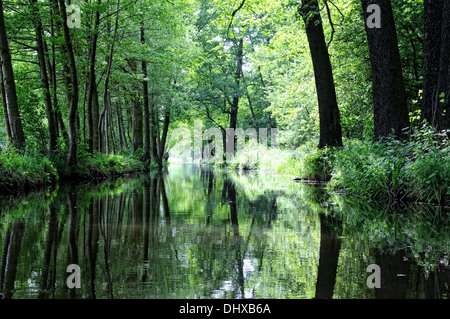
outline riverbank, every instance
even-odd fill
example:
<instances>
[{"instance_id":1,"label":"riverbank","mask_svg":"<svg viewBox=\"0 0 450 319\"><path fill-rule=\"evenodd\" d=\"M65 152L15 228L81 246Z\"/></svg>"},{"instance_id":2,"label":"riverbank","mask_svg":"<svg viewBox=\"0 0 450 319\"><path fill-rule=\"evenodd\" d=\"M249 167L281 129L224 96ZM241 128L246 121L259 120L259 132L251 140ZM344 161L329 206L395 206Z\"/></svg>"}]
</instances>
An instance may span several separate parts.
<instances>
[{"instance_id":1,"label":"riverbank","mask_svg":"<svg viewBox=\"0 0 450 319\"><path fill-rule=\"evenodd\" d=\"M226 166L231 169L256 170L265 173L287 175L298 181L313 181L326 182L329 190L333 192L341 192L364 200L378 202L416 202L441 205L450 205L450 147L449 140L425 130L412 134L410 140L400 141L393 139L386 139L383 143L366 140L349 139L344 141L344 148L332 148L318 149L315 140L304 144L295 150L269 149L259 146L255 147L243 154L239 154Z\"/></svg>"},{"instance_id":2,"label":"riverbank","mask_svg":"<svg viewBox=\"0 0 450 319\"><path fill-rule=\"evenodd\" d=\"M63 182L72 181L78 182L115 177L144 172L145 168L144 162L140 160L133 155L121 154L104 154L97 152L91 154L85 153L78 157L78 162L76 166L72 167L68 167L65 162L65 156L61 153L57 153L50 157L42 154L31 147L23 151L19 151L14 148L4 149L0 154L0 194L8 195L26 192L45 187L51 187Z\"/></svg>"}]
</instances>

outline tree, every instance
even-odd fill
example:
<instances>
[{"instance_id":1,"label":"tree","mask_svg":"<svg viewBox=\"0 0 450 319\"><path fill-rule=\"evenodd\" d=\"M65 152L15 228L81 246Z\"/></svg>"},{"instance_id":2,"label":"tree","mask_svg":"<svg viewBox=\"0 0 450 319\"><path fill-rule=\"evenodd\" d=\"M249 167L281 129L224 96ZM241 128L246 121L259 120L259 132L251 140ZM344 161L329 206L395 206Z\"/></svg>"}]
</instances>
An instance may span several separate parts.
<instances>
[{"instance_id":1,"label":"tree","mask_svg":"<svg viewBox=\"0 0 450 319\"><path fill-rule=\"evenodd\" d=\"M55 151L57 143L57 126L55 114L53 108L48 75L46 58L44 50L45 46L43 36L43 32L41 19L39 15L39 9L37 5L37 0L32 0L32 6L35 29L35 33L38 59L39 63L41 82L46 110L50 143L49 148L51 153Z\"/></svg>"},{"instance_id":2,"label":"tree","mask_svg":"<svg viewBox=\"0 0 450 319\"><path fill-rule=\"evenodd\" d=\"M142 83L143 95L144 117L144 157L146 168L148 168L150 163L151 157L151 147L150 143L151 139L150 134L150 118L149 101L149 97L147 77L147 63L145 59L142 59L141 64L143 79ZM140 31L141 39L141 43L145 45L145 34L144 23L142 20Z\"/></svg>"},{"instance_id":3,"label":"tree","mask_svg":"<svg viewBox=\"0 0 450 319\"><path fill-rule=\"evenodd\" d=\"M68 120L69 151L68 153L67 162L70 167L76 166L77 161L77 128L76 124L77 116L79 93L79 87L77 74L77 70L71 37L67 23L66 24L67 18L66 9L64 0L59 0L59 4L60 15L62 19L62 25L64 36L65 47L67 54L70 73L70 104ZM52 0L57 2L58 0Z\"/></svg>"},{"instance_id":4,"label":"tree","mask_svg":"<svg viewBox=\"0 0 450 319\"><path fill-rule=\"evenodd\" d=\"M95 118L94 113L98 113L98 109L94 111L94 108L98 108L98 104L96 100L96 94L97 90L96 81L95 71L96 57L98 37L99 33L100 17L100 8L98 7L95 10L95 19L93 31L92 40L89 48L90 54L89 60L90 66L89 65L88 86L87 108L88 126L88 151L92 153L94 149L99 149L98 140L99 129L98 128L98 116ZM101 4L101 0L98 0L98 6Z\"/></svg>"},{"instance_id":5,"label":"tree","mask_svg":"<svg viewBox=\"0 0 450 319\"><path fill-rule=\"evenodd\" d=\"M318 1L316 0L302 0L302 5L297 9L304 20L313 64L319 109L320 127L320 133L319 148L323 148L329 146L342 146L342 135L340 121L340 115L337 101L332 69L331 63L325 39Z\"/></svg>"},{"instance_id":6,"label":"tree","mask_svg":"<svg viewBox=\"0 0 450 319\"><path fill-rule=\"evenodd\" d=\"M371 67L372 71L372 85L374 116L374 138L376 139L389 136L393 133L396 137L400 137L404 134L403 130L409 126L409 116L404 83L396 29L393 12L390 0L362 0L362 5L364 12ZM380 9L381 27L369 27L366 22L371 17L371 13L368 9L369 5L375 5Z\"/></svg>"},{"instance_id":7,"label":"tree","mask_svg":"<svg viewBox=\"0 0 450 319\"><path fill-rule=\"evenodd\" d=\"M424 0L424 17L425 21L424 34L424 60L423 83L422 118L427 120L429 124L438 130L450 129L449 103L450 99L450 67L450 52L450 2L441 0Z\"/></svg>"},{"instance_id":8,"label":"tree","mask_svg":"<svg viewBox=\"0 0 450 319\"><path fill-rule=\"evenodd\" d=\"M19 149L23 148L25 145L25 137L22 125L21 116L19 111L16 88L13 69L11 59L11 53L10 53L3 11L3 1L0 0L0 53L2 73L2 79L4 98L5 103L6 101L8 117L4 119L7 121L6 125L10 130L12 141L11 140L13 146Z\"/></svg>"}]
</instances>

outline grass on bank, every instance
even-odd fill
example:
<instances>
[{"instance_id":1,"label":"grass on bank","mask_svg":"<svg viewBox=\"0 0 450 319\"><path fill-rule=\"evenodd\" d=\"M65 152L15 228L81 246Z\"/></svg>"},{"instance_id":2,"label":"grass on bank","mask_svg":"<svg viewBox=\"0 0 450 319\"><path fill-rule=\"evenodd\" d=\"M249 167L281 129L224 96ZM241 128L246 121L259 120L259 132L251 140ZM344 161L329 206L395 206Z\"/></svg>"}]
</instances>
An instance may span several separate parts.
<instances>
[{"instance_id":1,"label":"grass on bank","mask_svg":"<svg viewBox=\"0 0 450 319\"><path fill-rule=\"evenodd\" d=\"M25 189L43 186L53 184L63 179L75 177L79 179L85 179L102 178L117 175L122 175L132 173L144 171L144 163L132 154L105 154L97 152L91 154L85 151L84 147L79 147L77 157L78 161L76 167L70 168L66 165L67 152L61 147L50 157L41 153L35 144L29 143L25 149L20 151L12 147L4 148L0 151L0 188L7 191L13 191L19 189Z\"/></svg>"},{"instance_id":2,"label":"grass on bank","mask_svg":"<svg viewBox=\"0 0 450 319\"><path fill-rule=\"evenodd\" d=\"M390 137L383 142L376 142L354 139L346 140L343 148L335 148L317 149L317 143L311 141L303 145L294 151L275 149L270 149L260 146L247 147L246 154L239 154L227 165L232 169L248 169L292 176L304 180L327 181L329 190L338 191L370 200L397 201L408 201L443 204L450 200L450 147L449 140L441 135L437 135L427 129L422 129L413 134L409 140L400 141ZM248 156L254 152L258 153L255 161L255 155Z\"/></svg>"}]
</instances>

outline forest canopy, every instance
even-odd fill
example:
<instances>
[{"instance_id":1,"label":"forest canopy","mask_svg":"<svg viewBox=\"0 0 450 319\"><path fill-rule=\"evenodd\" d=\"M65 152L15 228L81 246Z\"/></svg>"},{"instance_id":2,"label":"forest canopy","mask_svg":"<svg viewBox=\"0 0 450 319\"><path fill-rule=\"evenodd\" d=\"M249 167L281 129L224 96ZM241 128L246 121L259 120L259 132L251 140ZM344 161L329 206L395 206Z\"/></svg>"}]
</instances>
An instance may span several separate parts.
<instances>
[{"instance_id":1,"label":"forest canopy","mask_svg":"<svg viewBox=\"0 0 450 319\"><path fill-rule=\"evenodd\" d=\"M323 154L327 148L359 146L370 153L370 143L387 139L417 143L426 136L448 160L448 142L444 131L450 129L449 104L450 84L450 2L442 0L360 0L356 1L330 0L76 0L69 2L62 0L0 0L0 31L2 113L0 140L3 156L12 159L15 150L6 151L8 145L31 156L40 155L50 160L41 170L73 171L75 167L100 167L103 173L116 164L124 167L163 167L177 142L170 135L181 128L193 130L195 121L201 121L203 129L214 128L222 132L224 144L231 142L226 133L227 129L278 129L277 144L290 154L288 161L295 162L305 149L320 157L321 169L326 169ZM448 185L449 177L444 175L439 187ZM194 143L182 146L194 154ZM339 174L334 166L325 176ZM422 144L410 144L409 154ZM275 138L268 134L269 146ZM206 139L201 145L206 146L212 140Z\"/></svg>"}]
</instances>

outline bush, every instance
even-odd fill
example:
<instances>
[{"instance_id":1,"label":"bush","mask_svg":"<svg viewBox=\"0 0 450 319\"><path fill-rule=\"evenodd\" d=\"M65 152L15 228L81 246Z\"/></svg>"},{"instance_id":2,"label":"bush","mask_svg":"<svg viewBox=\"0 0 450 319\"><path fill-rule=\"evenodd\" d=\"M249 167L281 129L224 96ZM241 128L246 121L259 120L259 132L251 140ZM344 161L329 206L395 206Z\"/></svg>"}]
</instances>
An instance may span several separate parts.
<instances>
[{"instance_id":1,"label":"bush","mask_svg":"<svg viewBox=\"0 0 450 319\"><path fill-rule=\"evenodd\" d=\"M406 172L406 176L411 189L411 194L419 200L427 202L434 201L442 204L450 195L450 145L448 140L445 135L440 136L436 136L433 132L425 130L420 130L412 136L412 139L409 145L414 156L414 160L411 164L407 166Z\"/></svg>"},{"instance_id":2,"label":"bush","mask_svg":"<svg viewBox=\"0 0 450 319\"><path fill-rule=\"evenodd\" d=\"M382 142L350 140L345 147L335 153L333 176L329 187L336 189L343 189L348 193L371 199L384 199L390 201L407 200L442 203L450 193L450 152L448 140L439 138L432 131L420 130L412 135L410 141L399 141L389 137Z\"/></svg>"},{"instance_id":3,"label":"bush","mask_svg":"<svg viewBox=\"0 0 450 319\"><path fill-rule=\"evenodd\" d=\"M288 151L283 151L277 148L272 148L258 143L252 140L246 144L246 146L243 151L237 152L231 161L227 162L227 166L231 169L252 170L258 170L264 172L269 172L276 173L280 168L283 162L287 160L288 156Z\"/></svg>"},{"instance_id":4,"label":"bush","mask_svg":"<svg viewBox=\"0 0 450 319\"><path fill-rule=\"evenodd\" d=\"M295 152L290 155L284 163L280 165L279 173L288 173L288 175L296 176L301 179L320 181L329 181L331 177L335 150L332 148L319 149L313 141L311 141L298 148Z\"/></svg>"},{"instance_id":5,"label":"bush","mask_svg":"<svg viewBox=\"0 0 450 319\"><path fill-rule=\"evenodd\" d=\"M49 159L40 153L35 143L29 143L24 150L19 151L13 147L11 147L4 149L0 152L0 183L6 187L24 187L45 185L55 181L59 178L57 170Z\"/></svg>"}]
</instances>

